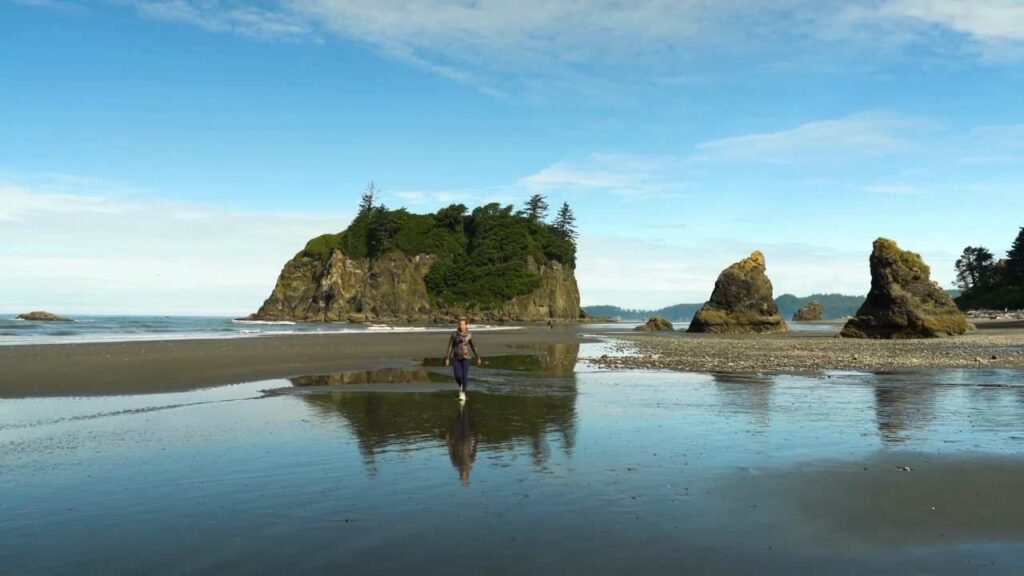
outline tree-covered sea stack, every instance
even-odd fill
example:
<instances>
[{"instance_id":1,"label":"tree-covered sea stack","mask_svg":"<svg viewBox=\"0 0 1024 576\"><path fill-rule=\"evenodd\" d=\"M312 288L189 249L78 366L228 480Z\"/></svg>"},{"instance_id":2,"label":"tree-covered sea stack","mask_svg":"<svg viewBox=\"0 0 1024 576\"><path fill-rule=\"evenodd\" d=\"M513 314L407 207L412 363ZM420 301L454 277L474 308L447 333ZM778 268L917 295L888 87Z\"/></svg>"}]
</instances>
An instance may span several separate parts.
<instances>
[{"instance_id":1,"label":"tree-covered sea stack","mask_svg":"<svg viewBox=\"0 0 1024 576\"><path fill-rule=\"evenodd\" d=\"M930 269L918 254L900 249L894 241L883 238L875 240L870 260L872 281L871 288L866 300L854 318L848 321L841 333L842 337L885 339L918 338L930 338L964 334L970 329L969 323L953 301L930 277Z\"/></svg>"},{"instance_id":2,"label":"tree-covered sea stack","mask_svg":"<svg viewBox=\"0 0 1024 576\"><path fill-rule=\"evenodd\" d=\"M524 211L515 212L512 206L489 204L470 211L463 204L452 205L433 214L413 214L404 209L392 210L376 203L374 186L363 197L358 215L343 232L315 237L284 266L273 292L252 319L315 321L447 321L462 314L477 319L504 321L576 320L580 317L579 294L575 278L576 236L571 208L565 205L554 223L545 223L546 203L542 197L534 197Z\"/></svg>"}]
</instances>

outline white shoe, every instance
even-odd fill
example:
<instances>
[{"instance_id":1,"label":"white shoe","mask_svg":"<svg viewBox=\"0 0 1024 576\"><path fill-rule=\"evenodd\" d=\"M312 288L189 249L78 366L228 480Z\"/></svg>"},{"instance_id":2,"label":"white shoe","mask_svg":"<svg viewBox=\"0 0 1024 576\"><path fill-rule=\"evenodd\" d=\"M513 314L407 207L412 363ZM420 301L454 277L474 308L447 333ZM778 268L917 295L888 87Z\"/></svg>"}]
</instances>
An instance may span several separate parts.
<instances>
[{"instance_id":1,"label":"white shoe","mask_svg":"<svg viewBox=\"0 0 1024 576\"><path fill-rule=\"evenodd\" d=\"M459 394L458 398L460 402L465 402L466 400L466 395L464 391L460 391Z\"/></svg>"}]
</instances>

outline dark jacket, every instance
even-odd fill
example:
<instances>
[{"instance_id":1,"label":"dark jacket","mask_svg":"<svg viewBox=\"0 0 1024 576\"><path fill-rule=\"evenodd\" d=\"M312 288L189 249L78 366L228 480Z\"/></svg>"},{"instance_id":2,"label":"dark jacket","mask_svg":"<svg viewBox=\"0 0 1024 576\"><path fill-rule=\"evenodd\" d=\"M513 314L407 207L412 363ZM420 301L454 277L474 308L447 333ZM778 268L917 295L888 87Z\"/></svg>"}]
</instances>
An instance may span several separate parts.
<instances>
[{"instance_id":1,"label":"dark jacket","mask_svg":"<svg viewBox=\"0 0 1024 576\"><path fill-rule=\"evenodd\" d=\"M452 333L449 339L445 355L445 359L469 359L471 350L473 356L477 357L479 356L475 348L470 332L467 330L464 334L458 330Z\"/></svg>"}]
</instances>

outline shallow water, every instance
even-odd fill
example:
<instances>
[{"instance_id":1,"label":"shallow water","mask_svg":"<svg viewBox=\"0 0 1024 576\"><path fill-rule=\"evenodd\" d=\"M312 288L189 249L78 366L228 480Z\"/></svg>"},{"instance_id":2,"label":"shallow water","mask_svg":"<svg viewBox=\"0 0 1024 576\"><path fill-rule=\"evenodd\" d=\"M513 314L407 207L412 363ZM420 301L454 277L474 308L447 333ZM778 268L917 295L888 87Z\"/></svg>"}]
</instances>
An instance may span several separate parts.
<instances>
[{"instance_id":1,"label":"shallow water","mask_svg":"<svg viewBox=\"0 0 1024 576\"><path fill-rule=\"evenodd\" d=\"M603 353L599 344L554 347L535 357L497 357L472 372L469 402L462 408L442 382L448 372L431 361L410 370L305 377L174 394L99 398L0 400L0 573L305 573L329 570L347 573L600 573L819 574L1024 574L1024 374L1007 371L947 371L882 375L831 373L819 377L714 375L605 371L588 368L578 356Z\"/></svg>"}]
</instances>

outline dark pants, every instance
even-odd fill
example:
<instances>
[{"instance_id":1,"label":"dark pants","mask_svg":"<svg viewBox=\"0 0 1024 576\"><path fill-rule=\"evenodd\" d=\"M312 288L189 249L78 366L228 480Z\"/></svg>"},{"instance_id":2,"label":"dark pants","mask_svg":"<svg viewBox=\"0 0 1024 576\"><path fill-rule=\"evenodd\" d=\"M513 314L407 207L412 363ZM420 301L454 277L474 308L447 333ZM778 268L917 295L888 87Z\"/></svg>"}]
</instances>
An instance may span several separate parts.
<instances>
[{"instance_id":1,"label":"dark pants","mask_svg":"<svg viewBox=\"0 0 1024 576\"><path fill-rule=\"evenodd\" d=\"M457 358L452 360L453 370L456 382L459 386L460 390L465 391L468 384L468 380L470 363L470 359L459 359Z\"/></svg>"}]
</instances>

